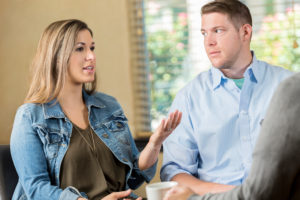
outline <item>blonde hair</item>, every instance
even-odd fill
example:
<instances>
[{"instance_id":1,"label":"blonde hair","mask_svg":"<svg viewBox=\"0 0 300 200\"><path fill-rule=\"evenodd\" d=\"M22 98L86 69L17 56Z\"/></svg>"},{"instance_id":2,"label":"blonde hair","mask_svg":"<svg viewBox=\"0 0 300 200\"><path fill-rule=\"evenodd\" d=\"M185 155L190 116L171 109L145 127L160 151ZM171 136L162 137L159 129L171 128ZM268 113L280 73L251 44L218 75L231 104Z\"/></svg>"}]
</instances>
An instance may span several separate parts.
<instances>
[{"instance_id":1,"label":"blonde hair","mask_svg":"<svg viewBox=\"0 0 300 200\"><path fill-rule=\"evenodd\" d=\"M82 30L88 30L91 34L93 36L91 29L87 25L87 24L79 20L73 19L68 20L62 20L51 23L44 31L39 41L37 50L31 66L31 81L29 90L25 99L25 103L46 103L58 97L59 94L64 85L67 72L68 62L74 47L78 33ZM93 93L96 89L96 75L93 82L84 84L83 89L89 94Z\"/></svg>"}]
</instances>

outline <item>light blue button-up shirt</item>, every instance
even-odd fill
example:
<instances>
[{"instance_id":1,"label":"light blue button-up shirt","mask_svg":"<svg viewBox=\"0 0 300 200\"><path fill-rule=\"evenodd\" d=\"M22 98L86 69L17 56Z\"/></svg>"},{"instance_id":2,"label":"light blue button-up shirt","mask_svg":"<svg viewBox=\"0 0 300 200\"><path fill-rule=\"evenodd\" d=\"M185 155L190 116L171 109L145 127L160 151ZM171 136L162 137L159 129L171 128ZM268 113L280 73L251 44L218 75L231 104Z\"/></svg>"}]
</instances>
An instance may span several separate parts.
<instances>
[{"instance_id":1,"label":"light blue button-up shirt","mask_svg":"<svg viewBox=\"0 0 300 200\"><path fill-rule=\"evenodd\" d=\"M224 184L239 185L244 181L249 172L252 159L252 152L267 108L274 91L280 82L292 74L292 72L279 67L269 65L265 62L257 60L254 55L252 63L244 73L244 83L241 89L236 86L233 80L229 79L219 70L213 67L209 71L201 73L178 93L171 107L171 112L176 109L181 110L183 114L181 123L171 135L165 141L163 147L163 165L161 171L161 179L165 181L180 173L188 173L204 181L213 182Z\"/></svg>"}]
</instances>

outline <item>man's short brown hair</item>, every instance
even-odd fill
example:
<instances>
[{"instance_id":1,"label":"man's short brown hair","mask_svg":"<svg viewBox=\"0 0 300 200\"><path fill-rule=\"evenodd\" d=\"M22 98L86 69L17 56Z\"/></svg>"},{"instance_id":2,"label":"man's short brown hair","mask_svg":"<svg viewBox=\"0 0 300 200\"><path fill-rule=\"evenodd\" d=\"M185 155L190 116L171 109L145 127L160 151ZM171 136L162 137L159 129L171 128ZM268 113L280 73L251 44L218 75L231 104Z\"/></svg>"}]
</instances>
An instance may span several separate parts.
<instances>
[{"instance_id":1,"label":"man's short brown hair","mask_svg":"<svg viewBox=\"0 0 300 200\"><path fill-rule=\"evenodd\" d=\"M202 7L201 11L201 15L217 12L218 13L226 14L233 23L236 28L239 29L242 25L246 24L250 24L252 27L252 18L249 10L247 6L238 0L215 0L215 1L208 3Z\"/></svg>"}]
</instances>

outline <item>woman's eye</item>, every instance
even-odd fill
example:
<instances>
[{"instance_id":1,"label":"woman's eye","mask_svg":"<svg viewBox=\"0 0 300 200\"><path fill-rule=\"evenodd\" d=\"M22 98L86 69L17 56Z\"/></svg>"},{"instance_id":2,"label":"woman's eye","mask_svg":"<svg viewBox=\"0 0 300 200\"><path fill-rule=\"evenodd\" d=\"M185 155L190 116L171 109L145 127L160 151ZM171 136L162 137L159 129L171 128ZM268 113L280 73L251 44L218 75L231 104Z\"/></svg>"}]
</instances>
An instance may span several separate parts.
<instances>
[{"instance_id":1,"label":"woman's eye","mask_svg":"<svg viewBox=\"0 0 300 200\"><path fill-rule=\"evenodd\" d=\"M94 51L95 49L94 45L93 47L90 48L91 51Z\"/></svg>"},{"instance_id":2,"label":"woman's eye","mask_svg":"<svg viewBox=\"0 0 300 200\"><path fill-rule=\"evenodd\" d=\"M207 36L207 33L206 32L202 32L201 33L203 36Z\"/></svg>"},{"instance_id":3,"label":"woman's eye","mask_svg":"<svg viewBox=\"0 0 300 200\"><path fill-rule=\"evenodd\" d=\"M84 48L83 47L82 47L75 48L77 49L75 50L80 52L84 50Z\"/></svg>"}]
</instances>

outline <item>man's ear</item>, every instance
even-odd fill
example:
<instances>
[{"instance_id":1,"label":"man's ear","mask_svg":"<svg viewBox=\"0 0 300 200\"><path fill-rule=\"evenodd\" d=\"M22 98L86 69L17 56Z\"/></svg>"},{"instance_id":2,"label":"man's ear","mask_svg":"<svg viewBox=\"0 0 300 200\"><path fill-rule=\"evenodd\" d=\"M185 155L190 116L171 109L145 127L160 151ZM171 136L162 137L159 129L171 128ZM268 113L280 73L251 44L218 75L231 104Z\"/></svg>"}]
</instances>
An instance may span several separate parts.
<instances>
[{"instance_id":1,"label":"man's ear","mask_svg":"<svg viewBox=\"0 0 300 200\"><path fill-rule=\"evenodd\" d=\"M250 41L252 36L252 26L249 24L245 24L241 26L240 31L240 35L244 42L245 41Z\"/></svg>"}]
</instances>

